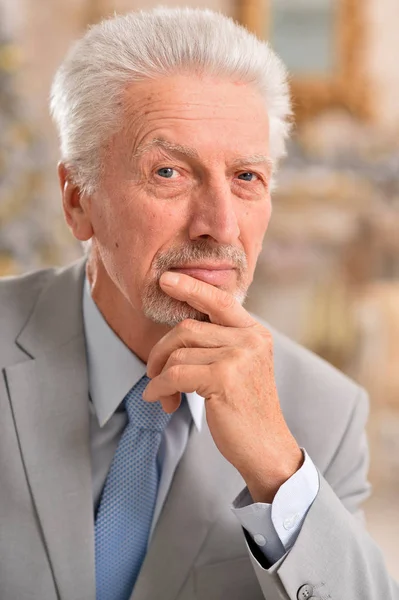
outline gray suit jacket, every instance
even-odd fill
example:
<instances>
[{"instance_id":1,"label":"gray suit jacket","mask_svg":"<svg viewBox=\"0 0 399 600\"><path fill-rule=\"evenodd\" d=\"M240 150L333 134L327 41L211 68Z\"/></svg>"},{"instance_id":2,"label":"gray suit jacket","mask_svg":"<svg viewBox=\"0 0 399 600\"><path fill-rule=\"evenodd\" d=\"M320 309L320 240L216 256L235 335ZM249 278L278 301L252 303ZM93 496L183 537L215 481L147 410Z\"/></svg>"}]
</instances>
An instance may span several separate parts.
<instances>
[{"instance_id":1,"label":"gray suit jacket","mask_svg":"<svg viewBox=\"0 0 399 600\"><path fill-rule=\"evenodd\" d=\"M187 448L176 473L131 600L273 600L302 597L360 600L399 598L398 590L385 572L380 553L355 517L367 494L367 447L364 432L367 410L366 396L358 386L305 350L275 332L275 368L279 396L287 422L301 446L305 447L321 473L321 488L292 550L272 568L262 568L249 550L244 534L228 506L245 484L237 472L217 451L206 425L200 433L193 428ZM83 261L65 269L40 271L17 278L3 279L0 284L0 479L0 600L95 600L95 584L93 532L93 506L89 442L88 383L82 316L82 289L84 265Z\"/></svg>"}]
</instances>

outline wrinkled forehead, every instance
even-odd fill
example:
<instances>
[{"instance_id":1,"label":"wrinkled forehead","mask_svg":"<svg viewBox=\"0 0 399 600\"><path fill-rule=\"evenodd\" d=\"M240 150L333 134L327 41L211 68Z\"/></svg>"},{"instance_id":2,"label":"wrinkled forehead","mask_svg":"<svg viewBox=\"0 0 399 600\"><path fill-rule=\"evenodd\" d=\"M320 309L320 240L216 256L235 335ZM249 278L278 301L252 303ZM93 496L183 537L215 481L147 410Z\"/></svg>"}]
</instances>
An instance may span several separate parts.
<instances>
[{"instance_id":1,"label":"wrinkled forehead","mask_svg":"<svg viewBox=\"0 0 399 600\"><path fill-rule=\"evenodd\" d=\"M176 75L176 76L140 82L126 87L122 98L123 108L118 142L124 145L123 150L133 157L140 157L155 150L179 151L191 158L195 159L205 152L214 151L227 152L238 157L242 154L268 156L269 130L268 114L262 95L252 84L243 84L225 78L203 77L192 75Z\"/></svg>"}]
</instances>

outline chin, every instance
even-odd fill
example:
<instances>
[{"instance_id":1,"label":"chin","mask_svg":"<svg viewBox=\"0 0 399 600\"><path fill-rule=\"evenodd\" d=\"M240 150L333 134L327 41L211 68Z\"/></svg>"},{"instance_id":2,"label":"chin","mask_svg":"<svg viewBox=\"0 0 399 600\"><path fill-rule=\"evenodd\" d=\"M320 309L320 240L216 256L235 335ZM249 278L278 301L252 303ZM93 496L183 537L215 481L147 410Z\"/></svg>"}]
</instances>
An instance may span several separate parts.
<instances>
[{"instance_id":1,"label":"chin","mask_svg":"<svg viewBox=\"0 0 399 600\"><path fill-rule=\"evenodd\" d=\"M192 319L206 322L210 322L209 316L193 308L186 303L167 297L162 299L162 301L143 302L143 309L145 316L156 324L165 325L172 327L187 319Z\"/></svg>"},{"instance_id":2,"label":"chin","mask_svg":"<svg viewBox=\"0 0 399 600\"><path fill-rule=\"evenodd\" d=\"M175 299L167 295L157 286L157 288L148 288L143 296L142 303L144 315L153 322L157 324L173 327L187 319L191 319L204 322L210 322L209 316L195 309L186 303ZM245 301L246 291L240 290L233 294L237 301L241 304Z\"/></svg>"}]
</instances>

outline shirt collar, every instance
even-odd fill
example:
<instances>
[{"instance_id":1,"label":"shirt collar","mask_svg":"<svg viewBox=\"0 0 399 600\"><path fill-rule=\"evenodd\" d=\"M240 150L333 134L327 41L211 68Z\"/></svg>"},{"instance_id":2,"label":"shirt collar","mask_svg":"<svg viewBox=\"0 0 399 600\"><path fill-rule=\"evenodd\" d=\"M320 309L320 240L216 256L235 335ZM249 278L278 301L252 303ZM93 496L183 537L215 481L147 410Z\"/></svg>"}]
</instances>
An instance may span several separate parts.
<instances>
[{"instance_id":1,"label":"shirt collar","mask_svg":"<svg viewBox=\"0 0 399 600\"><path fill-rule=\"evenodd\" d=\"M103 427L114 413L128 392L141 378L146 372L146 365L124 344L107 323L91 296L90 284L86 278L83 288L83 315L88 365L89 389L90 397L93 403L100 426ZM187 400L193 420L198 430L201 430L202 421L204 416L204 399L194 392L186 394Z\"/></svg>"}]
</instances>

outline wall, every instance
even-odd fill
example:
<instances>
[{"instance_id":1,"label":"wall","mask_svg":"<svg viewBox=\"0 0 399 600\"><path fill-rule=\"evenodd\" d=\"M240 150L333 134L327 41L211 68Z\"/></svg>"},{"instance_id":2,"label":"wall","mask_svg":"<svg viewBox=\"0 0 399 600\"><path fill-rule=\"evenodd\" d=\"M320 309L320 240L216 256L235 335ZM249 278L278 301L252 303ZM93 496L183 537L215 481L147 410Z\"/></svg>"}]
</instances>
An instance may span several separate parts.
<instances>
[{"instance_id":1,"label":"wall","mask_svg":"<svg viewBox=\"0 0 399 600\"><path fill-rule=\"evenodd\" d=\"M398 34L399 20L399 0L367 0L367 19L368 41L366 58L371 86L371 92L374 104L375 119L382 126L388 130L392 128L399 133L399 71L398 67L399 61L399 38Z\"/></svg>"}]
</instances>

